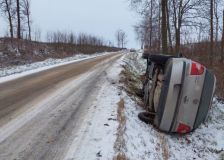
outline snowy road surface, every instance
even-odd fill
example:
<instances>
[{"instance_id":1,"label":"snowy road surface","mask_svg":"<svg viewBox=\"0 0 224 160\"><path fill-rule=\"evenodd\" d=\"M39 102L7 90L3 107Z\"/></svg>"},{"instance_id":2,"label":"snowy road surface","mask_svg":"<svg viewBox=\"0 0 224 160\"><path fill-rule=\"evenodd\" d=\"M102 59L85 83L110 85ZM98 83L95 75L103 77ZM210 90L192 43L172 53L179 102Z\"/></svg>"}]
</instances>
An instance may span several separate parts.
<instances>
[{"instance_id":1,"label":"snowy road surface","mask_svg":"<svg viewBox=\"0 0 224 160\"><path fill-rule=\"evenodd\" d=\"M2 83L0 83L0 160L23 159L73 159L75 154L77 158L83 159L84 154L78 155L85 151L85 144L92 144L83 140L84 136L86 141L90 140L85 134L88 125L95 125L96 131L93 135L97 132L97 124L92 124L91 120L95 118L93 114L97 108L96 102L102 88L106 88L105 83L108 82L107 71L121 56L121 54L108 54L97 58L61 66L37 73L32 74L18 79ZM105 110L101 112L108 112L109 116L113 116L112 114L113 110ZM115 96L115 105L120 98ZM113 146L109 146L112 148L107 150L113 152ZM108 156L113 156L113 153L108 154ZM94 141L100 141L96 137ZM116 124L114 123L115 132L116 130ZM103 125L105 128L108 124ZM102 92L100 96L104 96ZM98 157L103 153L99 153ZM111 139L112 143L115 140ZM76 150L80 152L75 153ZM108 113L102 113L106 115ZM113 136L115 133L111 133ZM86 151L90 153L92 151Z\"/></svg>"}]
</instances>

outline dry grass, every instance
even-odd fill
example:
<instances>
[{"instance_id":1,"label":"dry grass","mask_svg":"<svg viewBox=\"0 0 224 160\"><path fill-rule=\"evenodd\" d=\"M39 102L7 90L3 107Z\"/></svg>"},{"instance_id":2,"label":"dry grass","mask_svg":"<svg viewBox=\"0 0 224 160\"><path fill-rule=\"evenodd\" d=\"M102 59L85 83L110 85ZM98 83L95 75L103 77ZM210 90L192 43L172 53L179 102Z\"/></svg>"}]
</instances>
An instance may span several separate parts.
<instances>
[{"instance_id":1,"label":"dry grass","mask_svg":"<svg viewBox=\"0 0 224 160\"><path fill-rule=\"evenodd\" d=\"M117 154L113 159L116 160L125 160L127 159L125 155L124 151L126 147L125 138L124 140L124 135L126 128L126 118L124 112L125 107L124 103L124 99L122 99L117 103L118 107L117 114L117 119L119 123L119 125L117 131L117 138L114 145L114 148Z\"/></svg>"},{"instance_id":2,"label":"dry grass","mask_svg":"<svg viewBox=\"0 0 224 160\"><path fill-rule=\"evenodd\" d=\"M158 135L160 142L160 146L162 151L162 155L164 160L168 160L170 156L169 148L167 142L167 140L164 135L161 134L163 133L157 133L160 135Z\"/></svg>"},{"instance_id":3,"label":"dry grass","mask_svg":"<svg viewBox=\"0 0 224 160\"><path fill-rule=\"evenodd\" d=\"M114 47L101 46L85 45L68 44L62 43L47 43L30 41L26 40L22 40L6 38L0 38L0 51L3 56L0 56L0 67L5 67L13 65L21 65L39 61L42 61L48 58L63 58L75 55L81 53L86 54L90 54L103 52L107 51L109 52L116 51L120 50Z\"/></svg>"},{"instance_id":4,"label":"dry grass","mask_svg":"<svg viewBox=\"0 0 224 160\"><path fill-rule=\"evenodd\" d=\"M138 103L138 105L143 106L143 103L141 97L139 97L140 92L141 88L142 87L138 84L142 84L143 80L144 82L144 77L140 75L135 75L127 66L123 66L124 69L123 70L121 73L120 77L120 82L124 84L124 89L126 92L131 98L132 99Z\"/></svg>"},{"instance_id":5,"label":"dry grass","mask_svg":"<svg viewBox=\"0 0 224 160\"><path fill-rule=\"evenodd\" d=\"M216 93L219 97L224 98L224 63L222 64L215 64L212 68L211 66L212 70L216 76L217 80L217 84Z\"/></svg>"},{"instance_id":6,"label":"dry grass","mask_svg":"<svg viewBox=\"0 0 224 160\"><path fill-rule=\"evenodd\" d=\"M127 160L126 156L123 154L118 154L116 158L113 160Z\"/></svg>"},{"instance_id":7,"label":"dry grass","mask_svg":"<svg viewBox=\"0 0 224 160\"><path fill-rule=\"evenodd\" d=\"M118 113L117 117L120 125L121 123L123 127L126 123L126 119L124 113L123 114L125 106L124 105L124 99L122 99L117 103L118 107Z\"/></svg>"}]
</instances>

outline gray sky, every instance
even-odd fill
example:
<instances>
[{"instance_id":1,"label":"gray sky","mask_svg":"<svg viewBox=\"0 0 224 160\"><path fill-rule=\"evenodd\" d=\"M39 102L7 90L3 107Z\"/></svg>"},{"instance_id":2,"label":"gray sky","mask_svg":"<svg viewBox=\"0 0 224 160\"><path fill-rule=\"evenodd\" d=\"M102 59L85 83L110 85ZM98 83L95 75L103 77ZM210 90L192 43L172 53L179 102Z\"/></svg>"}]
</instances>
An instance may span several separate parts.
<instances>
[{"instance_id":1,"label":"gray sky","mask_svg":"<svg viewBox=\"0 0 224 160\"><path fill-rule=\"evenodd\" d=\"M127 33L128 37L128 47L137 47L139 46L135 39L135 34L133 29L133 25L137 23L138 19L136 14L130 10L128 0L32 0L32 13L33 23L34 27L38 27L42 29L43 34L49 31L58 31L56 30L65 31L72 31L76 33L84 32L103 37L107 40L112 40L115 44L115 34L116 30L121 29Z\"/></svg>"},{"instance_id":2,"label":"gray sky","mask_svg":"<svg viewBox=\"0 0 224 160\"><path fill-rule=\"evenodd\" d=\"M118 29L122 29L127 33L128 37L128 48L139 48L139 44L135 39L135 35L133 27L139 20L138 16L132 11L130 9L128 0L31 0L31 8L33 23L33 28L40 28L42 32L42 39L45 38L46 31L73 31L74 33L78 33L83 32L103 37L105 40L109 40L116 44L115 37L115 33ZM6 19L3 20L2 15L0 18L0 35L3 36L8 30L6 24Z\"/></svg>"}]
</instances>

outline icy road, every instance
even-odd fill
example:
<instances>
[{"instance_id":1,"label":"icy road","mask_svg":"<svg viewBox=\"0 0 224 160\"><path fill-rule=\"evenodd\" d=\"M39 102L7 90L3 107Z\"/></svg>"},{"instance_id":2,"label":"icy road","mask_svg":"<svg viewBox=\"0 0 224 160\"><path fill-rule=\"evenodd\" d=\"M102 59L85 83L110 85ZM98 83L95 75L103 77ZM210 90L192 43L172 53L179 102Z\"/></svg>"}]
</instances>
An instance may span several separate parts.
<instances>
[{"instance_id":1,"label":"icy road","mask_svg":"<svg viewBox=\"0 0 224 160\"><path fill-rule=\"evenodd\" d=\"M69 64L53 68L3 83L0 83L0 160L21 159L38 159L42 160L47 159L64 159L69 156L69 151L71 150L71 146L78 148L82 146L74 146L73 142L75 137L77 137L77 133L82 125L86 125L86 115L94 105L93 103L98 95L98 92L102 84L102 78L105 77L105 71L113 65L122 55L114 53L83 61Z\"/></svg>"}]
</instances>

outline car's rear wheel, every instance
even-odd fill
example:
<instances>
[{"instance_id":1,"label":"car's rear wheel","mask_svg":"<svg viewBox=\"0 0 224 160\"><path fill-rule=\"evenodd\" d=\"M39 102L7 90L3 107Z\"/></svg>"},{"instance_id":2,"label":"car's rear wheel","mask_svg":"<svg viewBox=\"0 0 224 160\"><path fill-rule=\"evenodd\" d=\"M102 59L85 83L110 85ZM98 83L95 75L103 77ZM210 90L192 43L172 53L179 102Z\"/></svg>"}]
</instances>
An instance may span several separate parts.
<instances>
[{"instance_id":1,"label":"car's rear wheel","mask_svg":"<svg viewBox=\"0 0 224 160\"><path fill-rule=\"evenodd\" d=\"M142 112L138 114L139 119L144 122L148 124L152 123L150 124L152 124L154 120L155 114L151 112Z\"/></svg>"}]
</instances>

